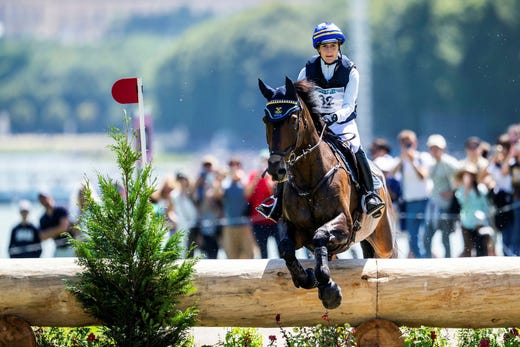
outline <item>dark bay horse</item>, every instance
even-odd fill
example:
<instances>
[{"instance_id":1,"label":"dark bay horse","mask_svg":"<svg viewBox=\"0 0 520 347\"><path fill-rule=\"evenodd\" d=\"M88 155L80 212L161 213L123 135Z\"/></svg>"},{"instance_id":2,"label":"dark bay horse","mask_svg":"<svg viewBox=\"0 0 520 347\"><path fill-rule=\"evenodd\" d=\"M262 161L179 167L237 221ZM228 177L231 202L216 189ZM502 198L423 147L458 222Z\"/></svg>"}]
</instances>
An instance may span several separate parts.
<instances>
[{"instance_id":1,"label":"dark bay horse","mask_svg":"<svg viewBox=\"0 0 520 347\"><path fill-rule=\"evenodd\" d=\"M379 218L368 217L363 214L359 194L353 186L351 174L339 156L323 138L324 125L314 111L313 84L306 81L293 82L287 77L285 86L274 89L259 79L259 87L267 102L263 120L266 127L266 137L270 152L267 170L275 181L284 182L282 201L283 211L284 234L280 243L280 253L288 268L295 286L307 289L318 287L318 295L326 309L335 309L341 304L342 296L340 287L331 279L328 263L333 256L345 251L357 242L361 242L364 258L375 257L388 258L396 256L395 240L392 228L391 202L382 173L374 167L375 172L381 184L378 192L387 205ZM315 268L304 269L296 257L295 251L304 246L315 254Z\"/></svg>"}]
</instances>

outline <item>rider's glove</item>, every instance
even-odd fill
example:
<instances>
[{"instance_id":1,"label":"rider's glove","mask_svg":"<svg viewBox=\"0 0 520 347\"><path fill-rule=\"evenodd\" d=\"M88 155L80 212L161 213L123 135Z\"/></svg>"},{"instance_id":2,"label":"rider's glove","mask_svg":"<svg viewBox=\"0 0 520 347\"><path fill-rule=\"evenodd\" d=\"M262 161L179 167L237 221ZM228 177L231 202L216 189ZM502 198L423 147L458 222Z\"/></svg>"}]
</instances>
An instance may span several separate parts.
<instances>
[{"instance_id":1,"label":"rider's glove","mask_svg":"<svg viewBox=\"0 0 520 347\"><path fill-rule=\"evenodd\" d=\"M327 114L323 116L322 117L323 121L328 125L330 125L338 121L338 116L334 113L331 114Z\"/></svg>"}]
</instances>

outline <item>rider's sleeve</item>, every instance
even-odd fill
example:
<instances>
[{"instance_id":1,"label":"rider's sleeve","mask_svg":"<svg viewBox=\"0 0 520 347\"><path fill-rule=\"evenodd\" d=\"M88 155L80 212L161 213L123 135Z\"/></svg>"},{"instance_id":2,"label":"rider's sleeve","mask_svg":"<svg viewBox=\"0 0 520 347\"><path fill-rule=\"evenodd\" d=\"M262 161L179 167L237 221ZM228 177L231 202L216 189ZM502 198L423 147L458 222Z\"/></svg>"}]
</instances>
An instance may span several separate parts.
<instances>
[{"instance_id":1,"label":"rider's sleeve","mask_svg":"<svg viewBox=\"0 0 520 347\"><path fill-rule=\"evenodd\" d=\"M298 76L297 81L304 80L306 77L306 69L307 68L303 67L300 72Z\"/></svg>"},{"instance_id":2,"label":"rider's sleeve","mask_svg":"<svg viewBox=\"0 0 520 347\"><path fill-rule=\"evenodd\" d=\"M359 83L359 74L356 68L354 66L350 72L349 77L349 81L345 89L343 100L342 108L334 113L338 116L338 122L340 123L345 121L352 113L355 109L356 101L358 95Z\"/></svg>"}]
</instances>

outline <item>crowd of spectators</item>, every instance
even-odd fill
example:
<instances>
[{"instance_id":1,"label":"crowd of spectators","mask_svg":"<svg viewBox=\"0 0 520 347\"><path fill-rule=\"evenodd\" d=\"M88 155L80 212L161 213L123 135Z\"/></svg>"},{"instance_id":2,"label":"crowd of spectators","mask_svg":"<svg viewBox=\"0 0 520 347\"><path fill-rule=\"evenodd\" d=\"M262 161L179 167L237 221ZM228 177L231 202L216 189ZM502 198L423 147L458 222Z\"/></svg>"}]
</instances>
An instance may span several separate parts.
<instances>
[{"instance_id":1,"label":"crowd of spectators","mask_svg":"<svg viewBox=\"0 0 520 347\"><path fill-rule=\"evenodd\" d=\"M487 256L497 255L497 240L501 240L500 249L504 256L520 256L520 124L512 124L496 139L490 143L472 135L464 141L464 156L459 159L449 153L448 143L441 134L431 134L423 146L427 151L420 151L421 146L414 131L404 130L396 137L400 153L393 158L388 140L378 137L369 148L375 164L379 166L387 178L387 185L391 193L394 207L397 228L408 237L409 250L408 257L413 258ZM463 249L460 254L453 254L450 239L451 234L458 230L462 233ZM445 254L432 254L432 240L436 232L440 232Z\"/></svg>"},{"instance_id":2,"label":"crowd of spectators","mask_svg":"<svg viewBox=\"0 0 520 347\"><path fill-rule=\"evenodd\" d=\"M464 155L458 158L451 152L446 139L440 134L429 134L421 144L415 131L405 129L395 137L399 148L394 155L388 138L376 138L369 147L370 157L385 175L395 214L395 230L408 241L408 252L405 256L418 258L497 255L520 256L520 124L512 124L495 141L487 142L475 136L464 139ZM273 193L274 183L266 172L268 153L262 151L253 159L231 155L224 166L210 155L201 158L199 172L191 176L183 172L165 176L151 198L156 212L164 215L170 229L170 234L182 231L185 236L185 246L190 255L199 254L207 258L278 258L277 247L268 247L269 239L276 245L280 242L281 225L261 216L255 208ZM40 241L51 238L56 242L56 256L70 256L72 249L63 242L62 231L73 232L73 218L64 207L56 206L48 193L40 191L38 200L45 210L38 225L31 224L28 217L32 206L28 201L20 201L21 222L13 227L9 248L10 257L38 257L41 253ZM450 240L454 232L460 232L463 245L462 252L455 254ZM444 253L432 253L432 241L436 233L440 233Z\"/></svg>"}]
</instances>

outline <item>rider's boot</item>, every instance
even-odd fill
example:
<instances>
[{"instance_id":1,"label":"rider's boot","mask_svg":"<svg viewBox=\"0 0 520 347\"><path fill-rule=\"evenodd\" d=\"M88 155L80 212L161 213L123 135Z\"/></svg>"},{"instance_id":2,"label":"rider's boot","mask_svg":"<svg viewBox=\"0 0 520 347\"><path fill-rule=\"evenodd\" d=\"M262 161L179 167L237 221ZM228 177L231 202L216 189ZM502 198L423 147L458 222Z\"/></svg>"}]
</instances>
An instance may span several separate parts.
<instances>
[{"instance_id":1,"label":"rider's boot","mask_svg":"<svg viewBox=\"0 0 520 347\"><path fill-rule=\"evenodd\" d=\"M375 192L372 174L368 160L363 150L359 149L355 154L358 166L359 178L360 183L364 192L361 201L364 211L368 216L372 216L376 218L380 217L385 204L380 196Z\"/></svg>"},{"instance_id":2,"label":"rider's boot","mask_svg":"<svg viewBox=\"0 0 520 347\"><path fill-rule=\"evenodd\" d=\"M266 218L271 220L275 222L278 222L282 215L282 211L283 183L278 183L275 189L274 194L263 201L256 209L258 212Z\"/></svg>"}]
</instances>

